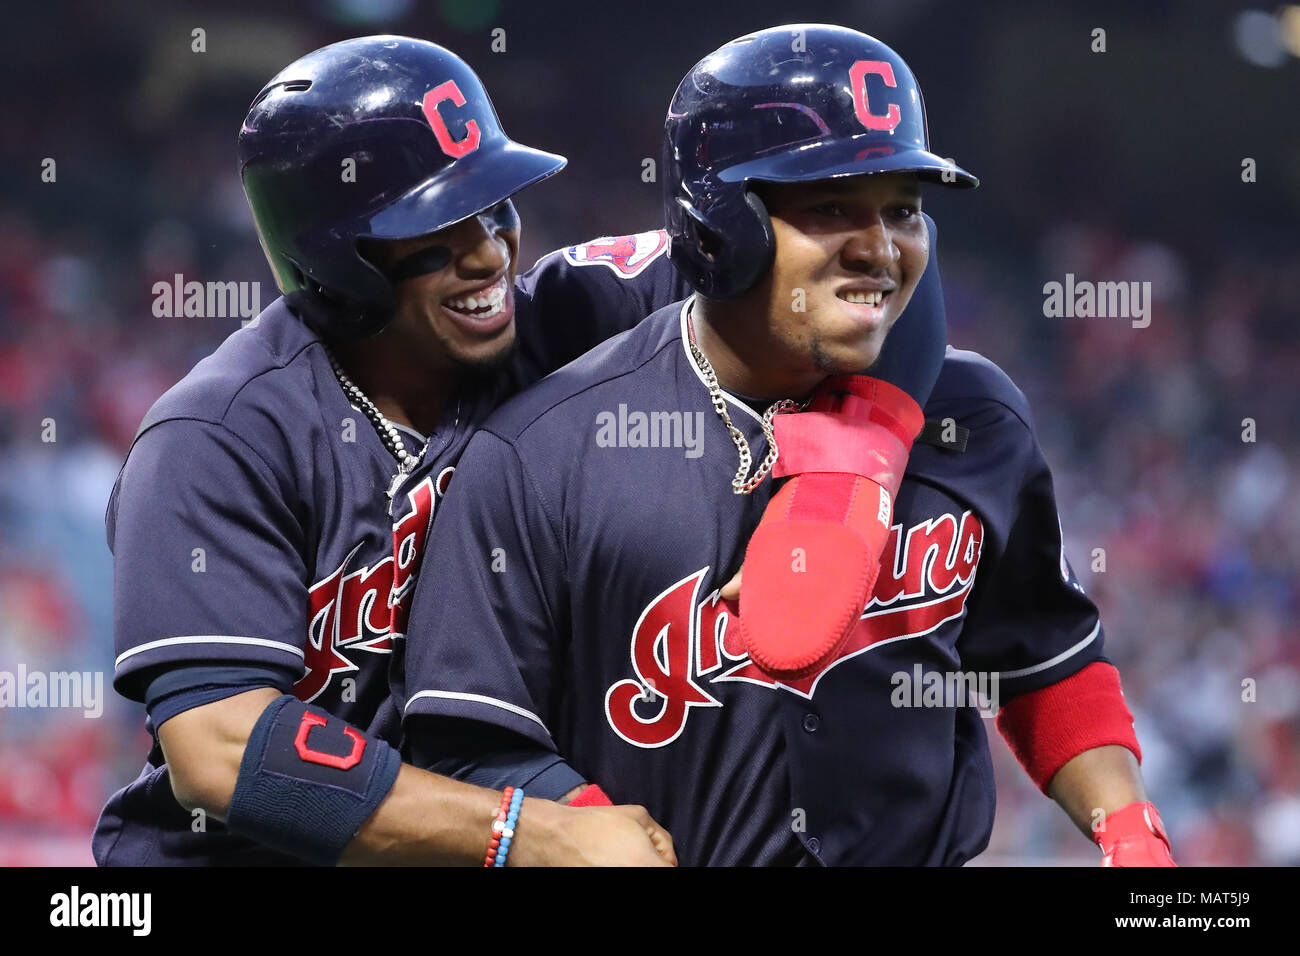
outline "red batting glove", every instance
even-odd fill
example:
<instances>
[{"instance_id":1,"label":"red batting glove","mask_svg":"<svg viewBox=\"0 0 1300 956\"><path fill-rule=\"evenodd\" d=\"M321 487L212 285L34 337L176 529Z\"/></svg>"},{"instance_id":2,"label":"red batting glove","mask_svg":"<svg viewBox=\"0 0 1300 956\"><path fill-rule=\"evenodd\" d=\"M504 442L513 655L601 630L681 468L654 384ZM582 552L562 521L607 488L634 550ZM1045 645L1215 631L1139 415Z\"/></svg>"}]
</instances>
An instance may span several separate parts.
<instances>
[{"instance_id":1,"label":"red batting glove","mask_svg":"<svg viewBox=\"0 0 1300 956\"><path fill-rule=\"evenodd\" d=\"M1106 816L1093 838L1103 852L1102 866L1129 867L1175 867L1168 838L1159 815L1154 805L1149 802L1133 802Z\"/></svg>"}]
</instances>

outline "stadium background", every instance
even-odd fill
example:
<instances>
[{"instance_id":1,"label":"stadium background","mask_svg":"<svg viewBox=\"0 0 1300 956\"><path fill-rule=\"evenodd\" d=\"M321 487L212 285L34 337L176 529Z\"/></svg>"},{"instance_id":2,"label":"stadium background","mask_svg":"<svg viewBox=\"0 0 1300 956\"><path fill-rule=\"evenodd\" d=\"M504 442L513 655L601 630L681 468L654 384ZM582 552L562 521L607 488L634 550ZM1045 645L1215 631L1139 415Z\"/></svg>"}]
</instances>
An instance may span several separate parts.
<instances>
[{"instance_id":1,"label":"stadium background","mask_svg":"<svg viewBox=\"0 0 1300 956\"><path fill-rule=\"evenodd\" d=\"M106 794L135 776L147 749L141 710L112 694L111 562L102 527L107 495L139 420L152 402L235 327L239 320L154 318L151 287L161 279L260 281L263 306L275 296L238 182L234 138L251 97L285 63L322 44L363 33L402 32L449 45L480 71L512 136L571 157L565 173L522 196L523 264L560 245L659 225L659 184L642 182L642 158L659 156L662 115L676 82L699 57L737 34L795 19L840 22L880 37L908 59L926 91L933 145L984 179L977 193L927 196L926 208L939 223L951 342L995 359L1027 393L1056 479L1068 554L1104 615L1108 654L1120 668L1145 753L1144 775L1184 865L1300 864L1300 535L1296 315L1300 289L1300 129L1293 119L1300 86L1300 9L1197 0L1035 5L1010 2L782 2L621 4L531 3L482 0L323 0L307 3L111 3L66 0L8 7L0 44L5 124L0 160L0 669L102 671L106 708L98 720L74 710L0 709L0 864L89 863L88 836ZM1000 789L996 832L980 863L1096 864L1097 853L1021 772L989 724ZM1069 273L1081 279L1150 281L1156 301L1148 329L1122 319L1044 318L1043 285ZM57 182L40 181L43 158L57 159ZM491 29L505 29L506 52L491 52ZM1244 158L1256 160L1258 182L1242 182ZM1106 53L1091 52L1096 27L1106 30ZM56 420L57 441L40 440L45 418ZM206 52L191 51L193 29L205 30ZM1257 441L1243 442L1243 418L1256 421ZM1106 571L1092 571L1094 548L1105 548ZM1255 681L1257 700L1242 701L1244 679Z\"/></svg>"}]
</instances>

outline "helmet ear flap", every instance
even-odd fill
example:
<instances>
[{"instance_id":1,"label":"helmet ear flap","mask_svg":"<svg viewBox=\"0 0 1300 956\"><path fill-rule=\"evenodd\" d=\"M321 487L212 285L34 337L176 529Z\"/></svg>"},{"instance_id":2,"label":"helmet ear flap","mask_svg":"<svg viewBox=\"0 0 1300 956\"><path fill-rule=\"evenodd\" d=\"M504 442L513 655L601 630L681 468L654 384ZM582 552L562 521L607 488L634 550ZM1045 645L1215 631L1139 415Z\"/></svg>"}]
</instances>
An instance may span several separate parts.
<instances>
[{"instance_id":1,"label":"helmet ear flap","mask_svg":"<svg viewBox=\"0 0 1300 956\"><path fill-rule=\"evenodd\" d=\"M698 250L701 256L711 264L716 264L725 248L721 237L716 233L703 224L693 222L692 227L696 234L695 246Z\"/></svg>"},{"instance_id":2,"label":"helmet ear flap","mask_svg":"<svg viewBox=\"0 0 1300 956\"><path fill-rule=\"evenodd\" d=\"M774 260L775 248L775 236L770 217L763 200L753 190L745 189L745 202L750 220L740 232L744 239L736 244L733 267L745 262L750 268L736 272L735 290L731 295L738 295L748 290L769 270Z\"/></svg>"},{"instance_id":3,"label":"helmet ear flap","mask_svg":"<svg viewBox=\"0 0 1300 956\"><path fill-rule=\"evenodd\" d=\"M753 286L771 266L776 245L769 215L761 198L749 190L744 190L742 203L735 197L723 207L711 211L717 222L707 218L687 202L678 200L677 207L680 211L671 241L669 257L702 296L715 299L729 299L741 295Z\"/></svg>"},{"instance_id":4,"label":"helmet ear flap","mask_svg":"<svg viewBox=\"0 0 1300 956\"><path fill-rule=\"evenodd\" d=\"M668 256L682 275L698 290L705 294L714 283L717 258L722 248L720 237L708 227L702 214L686 201L678 199L670 207Z\"/></svg>"},{"instance_id":5,"label":"helmet ear flap","mask_svg":"<svg viewBox=\"0 0 1300 956\"><path fill-rule=\"evenodd\" d=\"M286 301L294 312L321 337L343 341L357 341L377 334L392 320L394 308L367 307L343 299L310 276L295 263L292 268L299 284L297 289L286 294ZM372 263L359 256L378 275L383 276Z\"/></svg>"},{"instance_id":6,"label":"helmet ear flap","mask_svg":"<svg viewBox=\"0 0 1300 956\"><path fill-rule=\"evenodd\" d=\"M769 214L761 198L755 193L747 189L743 192L743 203L733 204L731 236L713 277L714 289L705 295L718 299L730 299L742 295L754 286L769 270L774 258L775 238Z\"/></svg>"}]
</instances>

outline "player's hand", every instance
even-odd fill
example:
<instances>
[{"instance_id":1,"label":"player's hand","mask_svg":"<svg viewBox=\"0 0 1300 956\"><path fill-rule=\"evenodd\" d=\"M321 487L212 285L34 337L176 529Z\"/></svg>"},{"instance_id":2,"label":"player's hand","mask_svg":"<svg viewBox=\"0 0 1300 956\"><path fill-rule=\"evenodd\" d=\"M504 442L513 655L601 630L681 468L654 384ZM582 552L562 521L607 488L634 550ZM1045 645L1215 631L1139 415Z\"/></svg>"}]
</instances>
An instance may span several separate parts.
<instances>
[{"instance_id":1,"label":"player's hand","mask_svg":"<svg viewBox=\"0 0 1300 956\"><path fill-rule=\"evenodd\" d=\"M670 866L676 866L678 862L676 857L674 844L670 833L653 819L643 806L629 806L617 807L613 809L630 812L631 816L640 824L664 863Z\"/></svg>"},{"instance_id":2,"label":"player's hand","mask_svg":"<svg viewBox=\"0 0 1300 956\"><path fill-rule=\"evenodd\" d=\"M579 808L565 807L551 801L525 798L509 861L511 865L538 866L676 866L677 861L671 836L640 806L585 807Z\"/></svg>"},{"instance_id":3,"label":"player's hand","mask_svg":"<svg viewBox=\"0 0 1300 956\"><path fill-rule=\"evenodd\" d=\"M1170 843L1159 814L1153 804L1148 801L1136 801L1104 817L1102 826L1093 837L1103 853L1102 867L1177 867L1172 857Z\"/></svg>"}]
</instances>

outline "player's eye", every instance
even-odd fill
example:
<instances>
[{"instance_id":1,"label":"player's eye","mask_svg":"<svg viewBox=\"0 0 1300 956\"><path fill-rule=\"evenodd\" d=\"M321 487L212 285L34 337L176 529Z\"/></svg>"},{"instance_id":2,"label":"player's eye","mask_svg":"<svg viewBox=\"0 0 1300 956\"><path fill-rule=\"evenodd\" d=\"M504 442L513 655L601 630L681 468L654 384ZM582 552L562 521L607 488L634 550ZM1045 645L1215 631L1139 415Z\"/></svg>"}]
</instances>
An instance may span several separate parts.
<instances>
[{"instance_id":1,"label":"player's eye","mask_svg":"<svg viewBox=\"0 0 1300 956\"><path fill-rule=\"evenodd\" d=\"M910 220L916 218L920 212L919 205L912 203L905 203L894 207L893 212L895 218L904 221Z\"/></svg>"},{"instance_id":2,"label":"player's eye","mask_svg":"<svg viewBox=\"0 0 1300 956\"><path fill-rule=\"evenodd\" d=\"M811 211L819 215L830 217L838 217L844 214L843 206L839 203L830 201L817 204L811 207Z\"/></svg>"},{"instance_id":3,"label":"player's eye","mask_svg":"<svg viewBox=\"0 0 1300 956\"><path fill-rule=\"evenodd\" d=\"M492 228L498 231L505 231L518 230L520 225L517 213L511 200L507 198L498 203L479 214L483 221L491 224Z\"/></svg>"}]
</instances>

